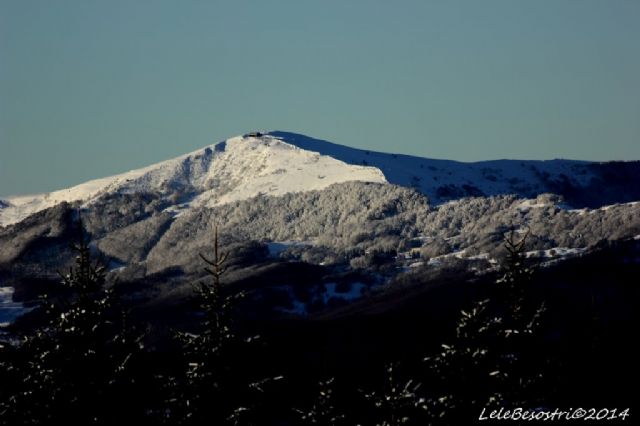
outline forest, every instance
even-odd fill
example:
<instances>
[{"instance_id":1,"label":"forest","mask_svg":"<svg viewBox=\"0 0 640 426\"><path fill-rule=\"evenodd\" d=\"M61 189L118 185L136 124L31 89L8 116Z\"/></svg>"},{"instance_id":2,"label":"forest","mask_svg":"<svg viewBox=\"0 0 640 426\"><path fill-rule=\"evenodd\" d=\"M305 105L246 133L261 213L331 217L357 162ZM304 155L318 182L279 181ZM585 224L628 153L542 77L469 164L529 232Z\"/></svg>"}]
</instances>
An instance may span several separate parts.
<instances>
[{"instance_id":1,"label":"forest","mask_svg":"<svg viewBox=\"0 0 640 426\"><path fill-rule=\"evenodd\" d=\"M104 262L93 257L84 223L76 222L75 265L60 273L60 285L41 295L41 304L0 334L0 424L197 424L262 425L454 425L475 423L486 410L519 408L536 412L580 406L606 409L613 420L625 421L635 400L622 384L637 379L637 351L631 339L638 317L638 263L626 261L640 253L637 240L604 244L596 253L542 269L526 253L531 250L532 230L507 232L500 246L505 253L494 272L474 276L454 264L436 277L419 270L394 281L395 290L371 299L368 310L350 312L348 304L340 315L326 318L265 318L253 311L244 291L224 284L233 253L226 250L217 225L209 236L209 249L190 253L207 275L192 286L187 309L175 316L182 320L166 322L161 318L174 316L169 305L157 311L143 310L118 282L109 278Z\"/></svg>"}]
</instances>

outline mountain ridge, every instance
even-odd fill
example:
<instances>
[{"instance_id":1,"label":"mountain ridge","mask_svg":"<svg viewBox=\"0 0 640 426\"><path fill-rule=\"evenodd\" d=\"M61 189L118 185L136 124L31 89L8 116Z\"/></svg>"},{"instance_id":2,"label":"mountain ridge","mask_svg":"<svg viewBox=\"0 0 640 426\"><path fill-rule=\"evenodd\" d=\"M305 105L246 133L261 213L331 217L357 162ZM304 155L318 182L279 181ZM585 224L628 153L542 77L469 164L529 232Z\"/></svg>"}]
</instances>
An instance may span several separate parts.
<instances>
[{"instance_id":1,"label":"mountain ridge","mask_svg":"<svg viewBox=\"0 0 640 426\"><path fill-rule=\"evenodd\" d=\"M461 162L378 152L353 148L299 134L283 131L255 132L232 138L153 165L108 177L93 180L65 189L43 194L6 197L0 200L0 226L6 226L20 221L32 214L62 202L80 202L86 206L107 193L138 193L153 192L162 194L169 202L168 212L181 214L193 207L210 206L247 199L261 194L278 196L286 193L322 189L332 184L353 181L388 183L413 188L424 194L435 204L470 196L487 196L514 194L524 198L533 198L544 193L554 193L563 197L574 208L595 207L640 199L640 189L636 188L635 177L640 175L640 162L617 162L601 163L576 160L495 160L476 162Z\"/></svg>"}]
</instances>

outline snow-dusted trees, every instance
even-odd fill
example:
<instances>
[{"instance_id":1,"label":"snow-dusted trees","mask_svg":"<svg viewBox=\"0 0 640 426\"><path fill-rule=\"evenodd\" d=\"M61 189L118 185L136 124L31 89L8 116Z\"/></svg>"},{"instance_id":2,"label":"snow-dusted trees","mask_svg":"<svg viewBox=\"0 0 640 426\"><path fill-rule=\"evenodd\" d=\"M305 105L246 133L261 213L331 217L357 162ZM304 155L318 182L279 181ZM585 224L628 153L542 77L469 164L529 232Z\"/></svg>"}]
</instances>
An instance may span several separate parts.
<instances>
[{"instance_id":1,"label":"snow-dusted trees","mask_svg":"<svg viewBox=\"0 0 640 426\"><path fill-rule=\"evenodd\" d=\"M335 379L333 377L328 379L318 381L317 392L313 401L310 406L304 409L294 408L294 410L299 416L300 421L306 425L331 426L346 425L346 416L336 407L341 403L335 397L334 383Z\"/></svg>"},{"instance_id":2,"label":"snow-dusted trees","mask_svg":"<svg viewBox=\"0 0 640 426\"><path fill-rule=\"evenodd\" d=\"M525 264L524 254L527 234L519 238L512 231L504 242L508 254L502 275L489 290L485 298L474 303L470 308L463 310L457 324L455 336L451 342L442 345L439 353L425 359L438 394L430 399L430 410L434 421L442 421L446 424L455 424L473 413L479 413L482 408L506 404L514 406L536 402L534 386L542 377L541 373L544 360L540 359L540 352L535 348L540 317L544 311L543 305L529 299L531 271Z\"/></svg>"},{"instance_id":3,"label":"snow-dusted trees","mask_svg":"<svg viewBox=\"0 0 640 426\"><path fill-rule=\"evenodd\" d=\"M347 251L362 250L386 251L396 248L400 240L414 235L417 216L426 214L429 208L426 198L412 190L391 185L356 182L334 185L325 190L286 194L280 197L259 196L252 199L201 210L178 217L149 253L147 259L153 269L174 265L186 266L189 271L200 269L193 261L192 253L203 250L207 246L206 231L215 218L221 225L220 231L225 237L225 246L250 240L265 241L313 241L313 245L328 250L321 258L319 252L309 256L322 262L345 260L344 256ZM297 255L301 256L303 250L296 250ZM143 234L139 238L148 238Z\"/></svg>"},{"instance_id":4,"label":"snow-dusted trees","mask_svg":"<svg viewBox=\"0 0 640 426\"><path fill-rule=\"evenodd\" d=\"M40 309L46 318L44 324L19 336L19 342L3 347L0 368L12 379L11 387L0 403L0 423L9 425L24 424L109 424L112 418L126 413L133 419L142 412L141 407L132 405L131 397L136 394L133 366L142 349L141 334L131 324L125 310L121 307L113 288L107 286L104 266L92 260L87 240L80 221L77 226L80 236L73 248L77 255L74 266L62 275L63 295L45 299ZM114 412L113 404L118 405L119 413Z\"/></svg>"},{"instance_id":5,"label":"snow-dusted trees","mask_svg":"<svg viewBox=\"0 0 640 426\"><path fill-rule=\"evenodd\" d=\"M404 251L417 237L422 237L422 253L429 258L465 249L465 256L488 254L490 258L500 258L504 253L501 234L513 224L526 223L531 232L528 242L528 250L544 250L556 247L587 247L603 239L629 237L640 233L640 203L590 211L567 210L555 196L543 195L533 200L524 200L512 195L463 199L432 207L424 196L410 189L384 184L350 182L331 186L321 191L287 194L277 197L264 196L188 213L173 219L168 230L166 220L149 220L150 232L135 226L117 231L117 238L138 241L126 233L131 231L141 240L151 237L153 247L149 252L147 244L134 244L139 253L127 254L133 259L146 258L153 271L172 265L185 266L190 272L199 268L191 254L206 247L205 231L215 216L219 219L226 246L245 241L305 241L313 244L293 247L281 254L317 263L347 263L354 257L348 253ZM113 244L99 243L106 247L115 253Z\"/></svg>"},{"instance_id":6,"label":"snow-dusted trees","mask_svg":"<svg viewBox=\"0 0 640 426\"><path fill-rule=\"evenodd\" d=\"M531 200L525 200L512 195L466 198L435 206L429 204L428 199L413 189L378 183L347 182L330 186L323 190L285 194L281 196L260 196L219 206L185 209L175 216L175 207L168 209L168 201L160 194L110 194L97 200L93 208L86 212L86 223L95 240L96 245L103 253L124 263L145 262L149 274L174 266L181 267L187 272L201 271L198 259L191 254L204 250L208 243L206 232L214 216L219 219L225 247L250 241L304 241L314 243L287 251L282 255L318 263L349 263L353 250L385 252L405 249L412 239L423 236L423 253L430 258L449 252L465 250L465 257L487 253L490 258L499 258L504 252L501 246L501 231L513 224L526 223L531 232L528 244L529 250L545 250L557 247L587 247L601 240L631 237L640 234L640 203L620 205L593 210L571 210L556 196L545 194ZM12 235L11 240L17 240L18 235Z\"/></svg>"},{"instance_id":7,"label":"snow-dusted trees","mask_svg":"<svg viewBox=\"0 0 640 426\"><path fill-rule=\"evenodd\" d=\"M384 383L376 390L364 393L364 397L372 404L371 417L375 426L399 426L407 424L420 424L420 420L428 409L426 401L419 392L421 384L411 379L407 380L403 380L399 379L396 369L397 366L393 364L388 364L385 369Z\"/></svg>"}]
</instances>

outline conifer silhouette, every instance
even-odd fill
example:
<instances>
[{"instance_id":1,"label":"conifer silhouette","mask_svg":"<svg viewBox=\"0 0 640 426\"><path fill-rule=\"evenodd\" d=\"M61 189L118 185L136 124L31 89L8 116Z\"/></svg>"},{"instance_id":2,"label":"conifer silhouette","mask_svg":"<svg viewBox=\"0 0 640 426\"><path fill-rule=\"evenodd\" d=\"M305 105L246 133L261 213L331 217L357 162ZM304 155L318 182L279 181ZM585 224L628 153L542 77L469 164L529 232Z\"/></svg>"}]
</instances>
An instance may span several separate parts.
<instances>
[{"instance_id":1,"label":"conifer silhouette","mask_svg":"<svg viewBox=\"0 0 640 426\"><path fill-rule=\"evenodd\" d=\"M434 417L432 421L447 424L464 420L464 416L479 414L482 408L503 405L530 405L537 399L533 391L535 383L541 379L542 362L534 356L539 352L534 349L536 334L545 305L537 305L527 299L529 286L533 272L525 263L525 249L528 232L518 239L513 229L505 238L504 244L507 254L502 274L490 288L487 297L474 303L470 308L462 311L456 327L455 337L451 343L441 345L442 350L433 356L425 358L432 378L438 383L439 395L429 400L430 411Z\"/></svg>"},{"instance_id":2,"label":"conifer silhouette","mask_svg":"<svg viewBox=\"0 0 640 426\"><path fill-rule=\"evenodd\" d=\"M382 387L378 390L364 393L364 398L373 404L373 413L376 426L398 426L408 424L418 424L419 419L428 408L426 404L426 400L420 396L419 391L421 384L411 380L404 381L398 379L396 371L397 366L392 363L385 366L385 381Z\"/></svg>"},{"instance_id":3,"label":"conifer silhouette","mask_svg":"<svg viewBox=\"0 0 640 426\"><path fill-rule=\"evenodd\" d=\"M218 226L214 226L213 245L213 258L202 254L198 255L206 265L204 269L211 278L210 282L200 281L195 289L199 306L200 322L197 332L178 332L177 337L183 349L186 368L184 377L171 379L170 385L173 389L166 418L169 423L198 424L205 422L234 425L251 424L256 397L271 380L278 380L282 377L252 381L247 366L242 364L241 359L249 354L247 344L252 343L258 337L241 338L235 334L233 320L233 310L239 300L244 297L244 291L223 296L221 278L226 270L227 253L221 253L219 246Z\"/></svg>"},{"instance_id":4,"label":"conifer silhouette","mask_svg":"<svg viewBox=\"0 0 640 426\"><path fill-rule=\"evenodd\" d=\"M8 360L4 358L0 368L10 371L19 381L11 395L0 403L0 417L2 424L56 424L60 423L107 424L115 413L113 409L115 403L123 412L128 405L123 398L134 380L129 365L132 358L142 350L142 334L131 326L127 312L120 305L113 288L106 288L106 268L98 261L93 261L88 240L84 233L82 222L77 220L78 241L70 246L76 253L75 266L70 267L67 273L61 274L61 283L66 292L61 296L50 298L44 295L41 309L46 311L46 322L32 331L20 335L18 345L12 348L13 356Z\"/></svg>"},{"instance_id":5,"label":"conifer silhouette","mask_svg":"<svg viewBox=\"0 0 640 426\"><path fill-rule=\"evenodd\" d=\"M306 409L293 409L297 412L302 423L306 425L317 425L336 426L345 424L345 415L340 413L336 407L336 402L334 390L334 377L324 380L318 381L318 387L315 399L310 407Z\"/></svg>"}]
</instances>

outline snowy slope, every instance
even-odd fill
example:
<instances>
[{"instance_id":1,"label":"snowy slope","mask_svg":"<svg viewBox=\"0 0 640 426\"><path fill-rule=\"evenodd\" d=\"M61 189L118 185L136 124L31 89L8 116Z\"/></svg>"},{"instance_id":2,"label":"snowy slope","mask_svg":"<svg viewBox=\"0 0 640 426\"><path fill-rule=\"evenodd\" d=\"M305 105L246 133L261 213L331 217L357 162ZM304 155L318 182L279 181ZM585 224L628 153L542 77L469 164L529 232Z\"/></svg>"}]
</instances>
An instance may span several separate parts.
<instances>
[{"instance_id":1,"label":"snowy slope","mask_svg":"<svg viewBox=\"0 0 640 426\"><path fill-rule=\"evenodd\" d=\"M302 149L271 136L256 137L234 137L222 142L167 161L114 176L90 181L70 188L44 194L9 197L0 201L0 225L4 226L21 221L29 215L62 202L80 201L87 207L100 196L111 193L157 192L167 197L175 206L171 209L179 211L193 207L210 206L245 199L261 194L278 195L293 192L322 189L332 184L349 181L386 182L383 174L377 168L358 165L350 165L335 158Z\"/></svg>"},{"instance_id":2,"label":"snowy slope","mask_svg":"<svg viewBox=\"0 0 640 426\"><path fill-rule=\"evenodd\" d=\"M350 181L385 182L416 189L426 195L436 204L469 196L487 196L503 194L516 194L524 198L534 198L541 193L555 193L566 197L567 205L575 207L595 206L640 200L640 187L636 184L640 173L640 162L616 163L593 163L581 161L561 160L540 161L502 160L466 163L360 150L293 133L276 131L267 134L235 137L179 157L137 170L110 177L95 180L70 188L45 194L11 197L0 201L0 226L15 223L34 213L64 201L81 201L85 207L104 194L151 192L162 195L171 206L168 210L179 215L194 207L211 206L246 199L260 194L277 195L293 192L322 189L332 184Z\"/></svg>"},{"instance_id":3,"label":"snowy slope","mask_svg":"<svg viewBox=\"0 0 640 426\"><path fill-rule=\"evenodd\" d=\"M389 182L397 185L414 187L431 198L436 203L466 196L482 195L486 196L512 193L532 197L546 191L545 181L563 181L565 175L575 186L586 186L594 175L587 169L591 162L566 160L532 161L522 160L499 160L468 163L446 160L440 160L397 154L382 153L351 148L297 134L285 132L274 132L269 133L301 148L339 159L347 163L373 166L379 168Z\"/></svg>"}]
</instances>

